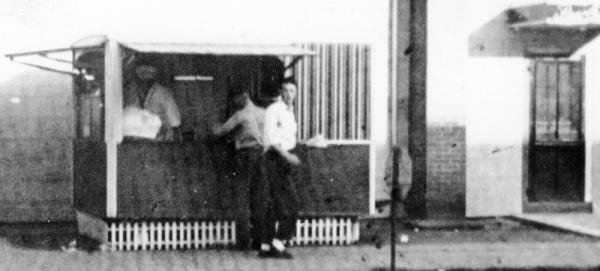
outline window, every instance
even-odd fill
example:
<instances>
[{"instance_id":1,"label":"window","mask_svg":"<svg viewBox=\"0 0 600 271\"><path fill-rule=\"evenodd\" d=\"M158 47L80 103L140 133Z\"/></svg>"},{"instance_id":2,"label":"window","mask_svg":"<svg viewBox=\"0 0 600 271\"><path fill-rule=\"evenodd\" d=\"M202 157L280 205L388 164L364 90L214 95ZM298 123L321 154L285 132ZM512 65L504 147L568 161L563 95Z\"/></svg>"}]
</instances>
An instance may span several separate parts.
<instances>
[{"instance_id":1,"label":"window","mask_svg":"<svg viewBox=\"0 0 600 271\"><path fill-rule=\"evenodd\" d=\"M91 49L89 50L76 51L75 66L79 73L75 78L76 125L76 136L79 138L84 138L92 140L101 141L104 139L104 110L103 106L104 94L104 54L102 49Z\"/></svg>"},{"instance_id":2,"label":"window","mask_svg":"<svg viewBox=\"0 0 600 271\"><path fill-rule=\"evenodd\" d=\"M583 109L582 105L583 99L582 93L583 85L583 81L582 62L558 60L536 60L534 66L534 115L535 142L542 143L579 142L583 141Z\"/></svg>"},{"instance_id":3,"label":"window","mask_svg":"<svg viewBox=\"0 0 600 271\"><path fill-rule=\"evenodd\" d=\"M180 111L181 117L181 124L180 128L182 132L192 138L204 138L210 135L211 126L222 114L221 112L225 106L226 96L226 92L218 92L218 89L215 89L215 83L213 76L205 75L194 75L195 80L181 80L190 77L175 76L175 81L172 89L173 95Z\"/></svg>"},{"instance_id":4,"label":"window","mask_svg":"<svg viewBox=\"0 0 600 271\"><path fill-rule=\"evenodd\" d=\"M104 88L102 82L92 76L84 74L77 76L76 85L76 117L77 121L76 136L80 138L86 138L94 140L103 140L104 136L103 125L103 90Z\"/></svg>"},{"instance_id":5,"label":"window","mask_svg":"<svg viewBox=\"0 0 600 271\"><path fill-rule=\"evenodd\" d=\"M298 133L300 139L304 140L320 134L324 135L327 140L368 140L370 135L370 48L365 45L335 44L299 44L301 48L310 49L318 54L313 57L306 57L294 66L294 75L298 83L298 92L296 104L296 115L299 126Z\"/></svg>"}]
</instances>

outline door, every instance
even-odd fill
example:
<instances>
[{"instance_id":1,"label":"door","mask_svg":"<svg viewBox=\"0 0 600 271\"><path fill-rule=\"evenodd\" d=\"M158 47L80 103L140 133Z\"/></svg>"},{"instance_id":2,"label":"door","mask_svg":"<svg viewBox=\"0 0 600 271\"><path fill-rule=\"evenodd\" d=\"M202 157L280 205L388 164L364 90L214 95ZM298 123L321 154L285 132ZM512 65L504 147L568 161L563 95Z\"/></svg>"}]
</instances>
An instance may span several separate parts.
<instances>
[{"instance_id":1,"label":"door","mask_svg":"<svg viewBox=\"0 0 600 271\"><path fill-rule=\"evenodd\" d=\"M583 202L584 198L585 168L585 141L583 131L584 122L583 115L583 61L551 60L534 60L533 70L532 101L529 153L529 175L526 193L528 202L533 203L572 202Z\"/></svg>"}]
</instances>

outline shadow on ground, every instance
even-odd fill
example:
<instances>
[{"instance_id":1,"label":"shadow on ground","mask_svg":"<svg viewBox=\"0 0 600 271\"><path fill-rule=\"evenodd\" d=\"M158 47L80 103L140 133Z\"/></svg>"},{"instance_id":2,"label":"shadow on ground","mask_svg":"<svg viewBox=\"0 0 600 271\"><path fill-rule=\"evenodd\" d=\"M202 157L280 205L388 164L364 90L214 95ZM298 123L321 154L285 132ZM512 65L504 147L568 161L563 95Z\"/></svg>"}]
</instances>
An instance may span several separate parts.
<instances>
[{"instance_id":1,"label":"shadow on ground","mask_svg":"<svg viewBox=\"0 0 600 271\"><path fill-rule=\"evenodd\" d=\"M55 250L76 249L88 251L96 250L99 244L97 241L77 234L77 225L73 222L53 222L49 223L44 223L0 224L0 238L5 238L12 247L37 250Z\"/></svg>"},{"instance_id":2,"label":"shadow on ground","mask_svg":"<svg viewBox=\"0 0 600 271\"><path fill-rule=\"evenodd\" d=\"M590 237L551 228L541 225L520 222L505 218L487 218L481 219L439 220L420 221L397 220L397 244L420 244L443 243L453 244L468 243L511 243L534 242L598 242L598 238ZM391 241L390 237L391 229L389 219L383 218L367 219L361 221L360 242L364 244L371 244L379 248Z\"/></svg>"}]
</instances>

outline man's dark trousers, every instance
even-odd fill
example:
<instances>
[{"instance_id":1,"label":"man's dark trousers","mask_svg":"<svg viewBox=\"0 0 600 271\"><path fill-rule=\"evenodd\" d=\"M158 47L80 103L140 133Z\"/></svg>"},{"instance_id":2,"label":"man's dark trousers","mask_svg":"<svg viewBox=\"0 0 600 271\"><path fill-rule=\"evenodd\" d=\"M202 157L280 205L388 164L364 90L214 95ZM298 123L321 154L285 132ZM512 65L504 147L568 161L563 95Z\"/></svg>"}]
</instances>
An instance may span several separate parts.
<instances>
[{"instance_id":1,"label":"man's dark trousers","mask_svg":"<svg viewBox=\"0 0 600 271\"><path fill-rule=\"evenodd\" d=\"M260 162L262 158L262 149L259 145L255 147L248 147L237 150L235 157L235 172L234 181L232 189L232 198L234 210L236 217L236 236L237 246L242 249L248 249L250 244L250 231L251 203L250 201L253 187L260 175Z\"/></svg>"},{"instance_id":2,"label":"man's dark trousers","mask_svg":"<svg viewBox=\"0 0 600 271\"><path fill-rule=\"evenodd\" d=\"M263 178L256 179L259 181L254 187L255 191L254 208L257 231L261 243L270 243L275 238L282 240L289 240L292 236L295 230L295 225L298 209L298 203L297 196L294 184L294 180L297 173L297 167L291 164L287 161L278 153L271 149L263 156ZM276 222L280 223L276 230Z\"/></svg>"}]
</instances>

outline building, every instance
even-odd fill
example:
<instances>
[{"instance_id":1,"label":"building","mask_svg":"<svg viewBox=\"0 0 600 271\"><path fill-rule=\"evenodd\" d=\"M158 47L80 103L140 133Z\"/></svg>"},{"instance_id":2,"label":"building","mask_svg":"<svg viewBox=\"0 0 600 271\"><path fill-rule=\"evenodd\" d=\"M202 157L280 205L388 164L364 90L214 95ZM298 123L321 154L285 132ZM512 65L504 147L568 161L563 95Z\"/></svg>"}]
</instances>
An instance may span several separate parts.
<instances>
[{"instance_id":1,"label":"building","mask_svg":"<svg viewBox=\"0 0 600 271\"><path fill-rule=\"evenodd\" d=\"M583 211L594 209L595 201L594 145L596 125L594 121L594 79L596 52L592 49L599 32L597 17L599 12L597 5L564 5L539 4L508 8L470 34L468 65L472 72L478 70L492 71L468 82L467 115L466 127L467 157L466 185L467 189L466 214L470 216L515 214L527 212Z\"/></svg>"},{"instance_id":2,"label":"building","mask_svg":"<svg viewBox=\"0 0 600 271\"><path fill-rule=\"evenodd\" d=\"M412 137L412 150L418 158L408 169L418 169L420 181L414 182L424 184L424 142L418 132L408 133L408 118L414 118L413 123L424 129L424 82L416 95L409 95L408 79L410 75L407 66L411 61L418 65L415 55L424 58L424 46L414 47L413 54L404 53L409 46L408 38L417 33L424 34L424 28L410 28L410 1L397 1L375 4L363 0L330 2L322 6L291 3L274 5L266 0L250 4L239 4L257 12L267 8L273 12L263 18L257 18L251 14L237 14L236 20L245 20L249 24L239 25L226 18L218 18L197 20L199 14L186 12L178 4L166 8L181 15L171 25L152 21L152 14L165 11L157 8L137 18L149 24L123 26L123 22L130 22L127 11L116 11L113 21L104 23L114 26L106 31L111 36L131 38L137 40L153 40L147 34L152 27L161 30L163 40L184 40L190 42L217 43L291 43L319 52L318 60L301 62L295 72L300 79L301 90L297 115L300 123L301 140L322 133L332 145L347 145L367 149L369 156L364 166L369 172L359 180L365 188L357 197L366 199L365 214L376 215L375 201L388 198L386 190L386 164L389 159L391 108L395 109L393 123L403 123L396 128L403 133L400 140L406 150ZM35 115L39 118L13 118L9 113L2 118L8 127L15 127L14 133L4 133L1 139L10 151L5 153L2 161L5 197L3 216L6 222L72 220L70 192L73 188L71 183L72 157L68 155L51 155L55 149L70 155L73 147L68 140L76 135L72 124L73 118L71 84L68 76L35 70L28 70L32 75L26 79L6 79L1 89L2 102L13 114L21 116ZM391 92L405 102L395 108L388 102L388 83L393 76L399 91ZM202 36L176 34L169 28L187 24L188 31L203 33ZM388 54L394 54L401 68L393 73L388 73ZM393 21L397 31L393 51L388 42L389 26ZM421 101L420 114L408 116L408 98L413 106ZM81 37L74 32L62 35L61 46ZM62 166L49 165L40 169L35 168L40 160L52 160ZM204 11L207 19L213 13L222 13L229 7L216 5L212 12ZM418 193L413 193L416 202L423 203L425 189L417 189ZM39 137L22 143L22 136L36 133ZM57 89L48 94L51 98L39 94L46 88ZM42 126L63 127L49 132L42 130ZM397 13L396 20L390 20L388 15L393 8ZM286 21L287 25L274 27L273 21ZM14 40L12 51L24 50ZM82 25L94 29L93 24L87 25L91 20L86 17ZM58 110L57 116L47 114L48 110ZM37 145L48 141L43 152ZM53 190L46 190L49 181L54 183ZM281 13L291 10L297 11L286 15L284 20ZM311 14L312 20L306 21L303 14ZM328 84L318 84L319 80L323 81L327 76ZM411 161L405 151L404 161ZM40 18L52 21L56 17ZM60 141L52 140L56 136L64 140ZM31 33L43 30L34 28ZM15 65L7 65L11 70Z\"/></svg>"},{"instance_id":3,"label":"building","mask_svg":"<svg viewBox=\"0 0 600 271\"><path fill-rule=\"evenodd\" d=\"M596 61L598 23L593 14L596 6L539 4L535 1L496 1L492 4L473 1L395 1L374 5L359 0L348 3L333 2L324 7L293 6L320 19L319 23L306 24L300 15L292 15L290 36L282 37L278 30L266 31L266 42L289 43L316 51L319 59L300 62L294 74L300 79L301 90L297 114L303 139L322 134L330 143L369 146L369 161L368 214L377 215L376 202L385 202L389 197L389 147L396 142L403 150L401 182L413 184L405 204L414 217L449 218L508 215L542 211L595 210L595 163L594 88L597 83L593 78ZM64 138L74 136L69 127L48 133L41 131L43 125L53 123L68 126L72 112L61 110L56 117L46 113L46 103L53 101L50 111L70 106L69 93L61 92L52 100L28 93L32 88L24 86L35 80L18 78L2 91L2 101L10 112L34 112L40 119L3 118L16 132L2 135L4 144L12 151L5 154L3 176L11 185L4 186L6 221L69 220L70 193L62 193L71 189L67 174L54 178L58 174L54 165L38 170L16 170L33 166L44 155L50 155L68 170L72 167L68 155L50 153L54 146L68 154L71 147ZM216 30L208 32L206 41L256 43L264 33L265 22L253 20L250 24L226 37ZM26 132L43 135L33 143L13 139ZM71 83L64 76L55 75L62 80L43 80L56 82L55 90L64 90ZM47 180L60 180L55 182L57 194L43 193ZM33 145L49 141L45 153L35 152ZM128 36L132 33L119 29L117 36ZM266 0L252 8L259 9L269 4ZM324 20L329 14L323 10L333 11L331 20ZM208 25L228 24L217 20ZM352 13L357 9L363 9L363 14ZM20 161L27 161L35 161L24 166Z\"/></svg>"},{"instance_id":4,"label":"building","mask_svg":"<svg viewBox=\"0 0 600 271\"><path fill-rule=\"evenodd\" d=\"M292 5L305 13L310 12L323 21L306 24L301 15L293 15L289 27L293 29L288 37L282 37L278 30L267 31L267 42L292 43L318 52L320 58L299 63L294 75L300 79L301 90L297 114L303 140L322 133L332 144L367 146L369 150L368 203L368 214L377 215L376 202L388 200L389 166L389 147L396 143L403 149L401 181L412 180L412 186L406 202L409 213L415 217L450 218L509 215L533 212L596 210L594 141L598 132L594 123L594 76L596 57L598 23L593 15L597 6L540 4L535 1L496 1L492 4L475 1L395 1L374 5L359 0L349 3L333 2L324 7L310 8ZM211 31L207 40L214 42L258 42L267 23L255 21L228 38ZM67 219L65 212L39 217L39 211L31 211L26 219ZM334 11L331 20L323 20L327 15L324 10ZM364 8L364 15L351 11ZM43 178L34 177L35 182L45 182ZM62 182L63 188L70 189L67 182ZM126 36L131 33L120 32L117 36ZM214 21L212 27L224 22ZM15 97L6 95L7 102ZM18 192L27 196L31 192Z\"/></svg>"},{"instance_id":5,"label":"building","mask_svg":"<svg viewBox=\"0 0 600 271\"><path fill-rule=\"evenodd\" d=\"M541 3L534 1L498 1L482 3L475 1L455 1L446 4L430 1L428 72L427 204L442 208L427 208L435 211L440 218L449 215L472 217L516 215L544 212L597 212L597 198L595 146L597 130L595 122L595 78L589 75L596 73L598 22L598 6L594 4L566 4L558 1ZM453 35L440 35L453 28Z\"/></svg>"}]
</instances>

